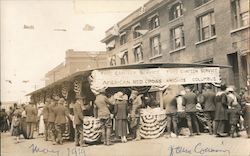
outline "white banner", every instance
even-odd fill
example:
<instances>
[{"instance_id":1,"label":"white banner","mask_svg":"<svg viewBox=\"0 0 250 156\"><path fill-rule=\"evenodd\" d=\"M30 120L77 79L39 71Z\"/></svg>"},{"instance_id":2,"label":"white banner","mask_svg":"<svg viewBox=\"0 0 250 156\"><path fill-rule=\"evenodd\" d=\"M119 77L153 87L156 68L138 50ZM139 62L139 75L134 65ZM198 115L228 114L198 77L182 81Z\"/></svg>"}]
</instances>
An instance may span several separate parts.
<instances>
[{"instance_id":1,"label":"white banner","mask_svg":"<svg viewBox=\"0 0 250 156\"><path fill-rule=\"evenodd\" d=\"M186 84L209 83L220 83L219 72L219 67L206 67L204 68L163 68L141 69L117 69L101 70L95 71L95 80L98 84L98 86L107 87L117 87L140 86L160 86L174 84Z\"/></svg>"}]
</instances>

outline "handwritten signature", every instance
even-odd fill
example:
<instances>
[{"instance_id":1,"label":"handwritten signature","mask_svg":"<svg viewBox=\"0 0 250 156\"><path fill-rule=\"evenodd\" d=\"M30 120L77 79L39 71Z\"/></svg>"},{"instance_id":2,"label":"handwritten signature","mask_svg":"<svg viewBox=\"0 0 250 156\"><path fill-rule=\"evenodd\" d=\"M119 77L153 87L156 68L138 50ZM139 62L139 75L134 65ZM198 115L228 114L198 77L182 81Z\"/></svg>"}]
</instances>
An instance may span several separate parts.
<instances>
[{"instance_id":1,"label":"handwritten signature","mask_svg":"<svg viewBox=\"0 0 250 156\"><path fill-rule=\"evenodd\" d=\"M174 154L186 154L186 155L190 154L194 154L194 153L202 155L206 155L208 153L228 153L226 154L230 155L230 150L227 149L223 149L210 147L203 146L202 143L197 143L193 148L189 148L181 146L176 146L170 145L169 148L169 156L174 156Z\"/></svg>"},{"instance_id":2,"label":"handwritten signature","mask_svg":"<svg viewBox=\"0 0 250 156\"><path fill-rule=\"evenodd\" d=\"M60 155L60 151L59 150L55 150L44 148L42 148L34 144L32 144L28 147L30 148L32 153L42 153L46 154L49 153L53 153L57 155L58 156ZM86 156L85 151L83 148L78 148L74 147L76 148L66 148L67 151L64 152L67 152L68 156ZM63 151L62 153L64 153Z\"/></svg>"}]
</instances>

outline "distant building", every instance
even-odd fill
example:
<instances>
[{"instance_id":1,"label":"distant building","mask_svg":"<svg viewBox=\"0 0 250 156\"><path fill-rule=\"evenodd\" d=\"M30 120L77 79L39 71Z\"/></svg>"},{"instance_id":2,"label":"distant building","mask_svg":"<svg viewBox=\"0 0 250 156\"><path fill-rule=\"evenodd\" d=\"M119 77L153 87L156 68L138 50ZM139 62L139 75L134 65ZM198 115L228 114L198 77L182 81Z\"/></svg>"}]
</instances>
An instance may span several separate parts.
<instances>
[{"instance_id":1,"label":"distant building","mask_svg":"<svg viewBox=\"0 0 250 156\"><path fill-rule=\"evenodd\" d=\"M14 103L18 104L17 103L19 102L15 101L1 101L1 109L5 109L7 112L9 109L9 108L14 106Z\"/></svg>"},{"instance_id":2,"label":"distant building","mask_svg":"<svg viewBox=\"0 0 250 156\"><path fill-rule=\"evenodd\" d=\"M107 66L107 60L106 53L103 51L75 51L71 49L66 51L65 61L57 66L53 69L47 73L46 72L45 79L45 84L46 86L54 82L78 71L90 69L99 67L103 67Z\"/></svg>"},{"instance_id":3,"label":"distant building","mask_svg":"<svg viewBox=\"0 0 250 156\"><path fill-rule=\"evenodd\" d=\"M221 69L221 77L229 84L233 84L238 88L247 85L247 75L250 75L250 49L249 4L249 0L151 0L125 18L106 31L106 37L101 41L106 44L109 66L139 63L162 62L193 63L208 63L228 65L233 67L230 69Z\"/></svg>"}]
</instances>

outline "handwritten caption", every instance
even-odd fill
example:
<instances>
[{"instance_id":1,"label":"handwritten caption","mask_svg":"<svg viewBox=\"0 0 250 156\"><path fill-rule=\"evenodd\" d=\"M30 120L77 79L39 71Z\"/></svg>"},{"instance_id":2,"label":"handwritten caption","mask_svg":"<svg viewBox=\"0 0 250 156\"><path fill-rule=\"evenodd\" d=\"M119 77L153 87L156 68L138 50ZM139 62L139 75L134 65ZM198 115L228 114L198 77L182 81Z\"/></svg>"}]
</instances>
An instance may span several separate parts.
<instances>
[{"instance_id":1,"label":"handwritten caption","mask_svg":"<svg viewBox=\"0 0 250 156\"><path fill-rule=\"evenodd\" d=\"M67 148L63 149L66 151L61 150L57 150L45 148L40 147L34 144L32 144L28 147L32 150L30 151L35 154L36 153L52 154L55 154L57 156L61 156L62 152L65 156L65 154L68 156L86 156L86 154L84 148L77 147L71 148Z\"/></svg>"}]
</instances>

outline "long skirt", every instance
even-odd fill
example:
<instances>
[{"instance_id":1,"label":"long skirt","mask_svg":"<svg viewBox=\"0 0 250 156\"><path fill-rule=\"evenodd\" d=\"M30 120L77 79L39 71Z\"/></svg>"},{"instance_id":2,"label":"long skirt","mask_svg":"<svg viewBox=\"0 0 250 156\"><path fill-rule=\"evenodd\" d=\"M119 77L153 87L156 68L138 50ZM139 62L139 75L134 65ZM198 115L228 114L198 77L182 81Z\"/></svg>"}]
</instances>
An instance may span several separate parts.
<instances>
[{"instance_id":1,"label":"long skirt","mask_svg":"<svg viewBox=\"0 0 250 156\"><path fill-rule=\"evenodd\" d=\"M115 132L117 137L127 136L128 132L127 133L128 127L128 123L127 119L116 119L115 124Z\"/></svg>"},{"instance_id":2,"label":"long skirt","mask_svg":"<svg viewBox=\"0 0 250 156\"><path fill-rule=\"evenodd\" d=\"M248 137L250 137L250 103L247 103L245 107L244 113L243 118L244 116L244 125L246 129L246 134L247 132Z\"/></svg>"},{"instance_id":3,"label":"long skirt","mask_svg":"<svg viewBox=\"0 0 250 156\"><path fill-rule=\"evenodd\" d=\"M45 126L43 118L43 115L40 116L39 125L38 134L44 134L45 130Z\"/></svg>"},{"instance_id":4,"label":"long skirt","mask_svg":"<svg viewBox=\"0 0 250 156\"><path fill-rule=\"evenodd\" d=\"M23 135L26 140L27 138L27 130L26 117L22 117L24 118L21 118L21 130Z\"/></svg>"}]
</instances>

